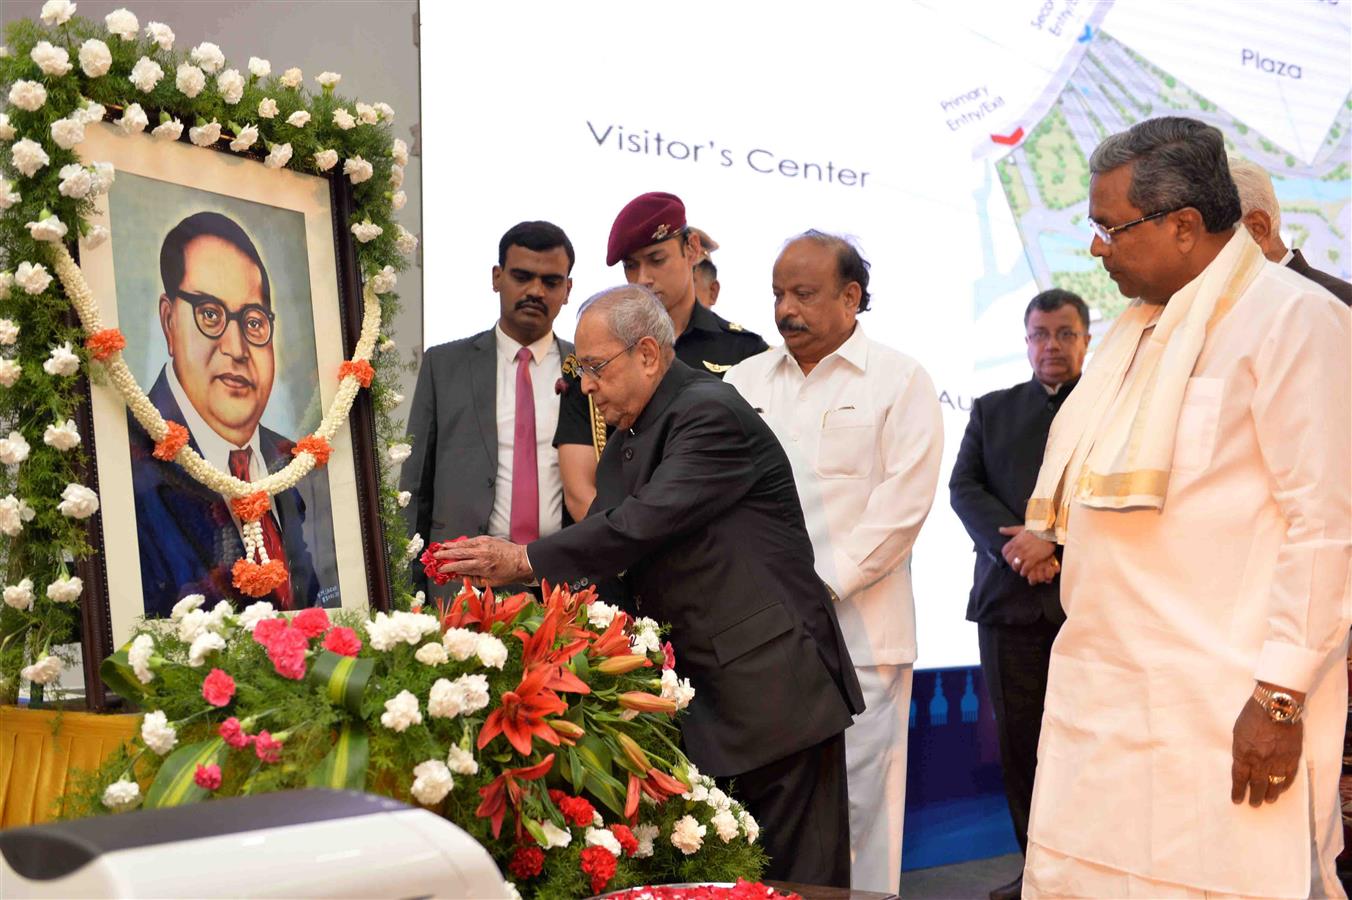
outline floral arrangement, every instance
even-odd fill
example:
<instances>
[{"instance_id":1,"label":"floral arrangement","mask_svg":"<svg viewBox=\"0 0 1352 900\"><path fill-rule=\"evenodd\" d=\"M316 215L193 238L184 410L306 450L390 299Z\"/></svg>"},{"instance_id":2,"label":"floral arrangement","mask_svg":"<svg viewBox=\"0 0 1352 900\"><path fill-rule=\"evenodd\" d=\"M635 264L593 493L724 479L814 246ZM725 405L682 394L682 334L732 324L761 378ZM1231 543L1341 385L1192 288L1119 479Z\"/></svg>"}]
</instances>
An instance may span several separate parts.
<instances>
[{"instance_id":1,"label":"floral arrangement","mask_svg":"<svg viewBox=\"0 0 1352 900\"><path fill-rule=\"evenodd\" d=\"M229 66L220 48L208 41L180 51L171 27L158 21L142 25L132 12L120 8L98 24L74 16L75 2L47 0L37 21L19 20L8 25L0 52L0 91L8 100L0 115L0 435L0 559L4 605L0 607L0 702L13 702L21 679L31 682L35 698L64 668L53 648L71 639L83 584L70 565L91 555L86 520L99 511L99 498L82 480L89 466L77 425L84 372L111 383L156 443L156 457L180 463L194 478L232 500L244 524L245 555L233 569L235 587L248 596L264 596L276 586L280 569L267 559L258 525L272 494L287 489L325 460L359 390L371 390L379 440L388 448L378 465L385 539L391 560L408 560L417 554L404 533L394 469L410 452L402 428L389 415L402 399L391 386L403 366L380 327L397 311L396 278L418 241L392 219L406 198L400 189L409 149L389 132L395 113L387 104L352 102L334 92L342 76L326 71L315 78L319 91L306 91L302 71L292 68L274 76L270 61L251 57L244 72ZM317 431L299 442L291 465L255 484L244 483L210 465L189 447L183 423L164 422L122 361L123 335L101 324L98 305L66 245L78 238L91 247L108 239L108 231L89 222L98 202L117 176L110 164L80 157L86 127L105 121L147 140L182 140L260 159L265 166L312 173L339 172L352 184L354 210L350 224L364 286L365 308L357 350L336 374L339 388ZM404 565L395 565L393 592L405 609L413 597Z\"/></svg>"},{"instance_id":2,"label":"floral arrangement","mask_svg":"<svg viewBox=\"0 0 1352 900\"><path fill-rule=\"evenodd\" d=\"M727 886L712 884L650 886L613 892L606 895L606 900L803 900L798 893L782 892L758 882L754 883L739 878L736 883Z\"/></svg>"},{"instance_id":3,"label":"floral arrangement","mask_svg":"<svg viewBox=\"0 0 1352 900\"><path fill-rule=\"evenodd\" d=\"M363 789L421 805L449 818L482 843L525 897L576 897L634 885L757 878L765 862L755 818L682 755L675 716L694 698L654 620L631 618L587 592L544 586L544 599L477 592L468 583L451 602L364 618L312 608L287 618L262 601L236 612L226 601L207 611L199 595L181 600L169 620L146 622L128 647L105 662L104 679L146 710L138 738L67 792L63 815L80 816L310 786Z\"/></svg>"}]
</instances>

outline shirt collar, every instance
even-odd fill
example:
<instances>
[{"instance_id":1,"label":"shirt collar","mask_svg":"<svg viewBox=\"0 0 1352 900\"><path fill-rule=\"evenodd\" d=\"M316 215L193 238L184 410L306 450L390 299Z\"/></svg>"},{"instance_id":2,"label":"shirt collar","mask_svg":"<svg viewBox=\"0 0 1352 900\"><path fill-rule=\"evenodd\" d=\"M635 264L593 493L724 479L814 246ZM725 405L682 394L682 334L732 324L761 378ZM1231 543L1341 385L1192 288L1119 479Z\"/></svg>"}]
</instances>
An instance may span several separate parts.
<instances>
[{"instance_id":1,"label":"shirt collar","mask_svg":"<svg viewBox=\"0 0 1352 900\"><path fill-rule=\"evenodd\" d=\"M1295 251L1289 248L1283 258L1279 261L1279 265L1284 266L1288 266L1295 257Z\"/></svg>"},{"instance_id":2,"label":"shirt collar","mask_svg":"<svg viewBox=\"0 0 1352 900\"><path fill-rule=\"evenodd\" d=\"M509 360L513 360L523 345L503 332L500 322L494 328L496 344L499 355ZM555 339L552 330L528 346L535 364L541 365L552 346Z\"/></svg>"},{"instance_id":3,"label":"shirt collar","mask_svg":"<svg viewBox=\"0 0 1352 900\"><path fill-rule=\"evenodd\" d=\"M819 366L834 358L838 358L849 364L861 372L867 372L868 342L861 324L856 322L853 332L843 343L819 362ZM797 361L789 351L786 344L781 344L770 351L780 354L779 365L789 364L798 367Z\"/></svg>"},{"instance_id":4,"label":"shirt collar","mask_svg":"<svg viewBox=\"0 0 1352 900\"><path fill-rule=\"evenodd\" d=\"M207 424L190 401L176 375L172 363L166 363L165 370L166 380L192 437L205 459L225 472L230 474L229 461L229 452L245 448L236 445L221 436ZM246 445L253 450L253 457L263 471L267 471L267 462L262 455L259 430L256 426Z\"/></svg>"},{"instance_id":5,"label":"shirt collar","mask_svg":"<svg viewBox=\"0 0 1352 900\"><path fill-rule=\"evenodd\" d=\"M723 330L717 314L697 301L693 308L685 334L694 329L717 333Z\"/></svg>"}]
</instances>

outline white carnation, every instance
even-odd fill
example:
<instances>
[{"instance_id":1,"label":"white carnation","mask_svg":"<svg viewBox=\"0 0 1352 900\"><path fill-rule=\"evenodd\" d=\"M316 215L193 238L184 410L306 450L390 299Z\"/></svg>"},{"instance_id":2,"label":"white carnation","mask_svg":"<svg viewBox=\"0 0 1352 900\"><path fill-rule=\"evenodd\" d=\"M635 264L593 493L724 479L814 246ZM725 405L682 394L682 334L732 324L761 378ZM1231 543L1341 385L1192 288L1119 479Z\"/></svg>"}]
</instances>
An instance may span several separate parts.
<instances>
[{"instance_id":1,"label":"white carnation","mask_svg":"<svg viewBox=\"0 0 1352 900\"><path fill-rule=\"evenodd\" d=\"M11 320L6 318L0 319L0 345L14 345L20 333L20 326Z\"/></svg>"},{"instance_id":2,"label":"white carnation","mask_svg":"<svg viewBox=\"0 0 1352 900\"><path fill-rule=\"evenodd\" d=\"M62 167L59 171L60 182L57 189L61 195L77 199L82 198L90 192L93 183L91 173L82 165L78 163L73 163Z\"/></svg>"},{"instance_id":3,"label":"white carnation","mask_svg":"<svg viewBox=\"0 0 1352 900\"><path fill-rule=\"evenodd\" d=\"M134 65L129 75L129 80L136 88L145 93L151 92L165 75L161 65L147 57L142 56Z\"/></svg>"},{"instance_id":4,"label":"white carnation","mask_svg":"<svg viewBox=\"0 0 1352 900\"><path fill-rule=\"evenodd\" d=\"M379 115L374 107L370 105L359 102L355 104L356 118L359 123L368 125L375 124L379 121Z\"/></svg>"},{"instance_id":5,"label":"white carnation","mask_svg":"<svg viewBox=\"0 0 1352 900\"><path fill-rule=\"evenodd\" d=\"M180 640L190 644L203 634L210 631L211 615L208 611L201 609L192 609L182 616L179 620L177 635Z\"/></svg>"},{"instance_id":6,"label":"white carnation","mask_svg":"<svg viewBox=\"0 0 1352 900\"><path fill-rule=\"evenodd\" d=\"M148 117L139 103L133 103L126 107L121 117L117 120L117 124L124 134L136 134L145 130L149 123Z\"/></svg>"},{"instance_id":7,"label":"white carnation","mask_svg":"<svg viewBox=\"0 0 1352 900\"><path fill-rule=\"evenodd\" d=\"M392 152L393 160L397 165L404 166L408 165L409 153L407 144L401 139L396 139L393 141Z\"/></svg>"},{"instance_id":8,"label":"white carnation","mask_svg":"<svg viewBox=\"0 0 1352 900\"><path fill-rule=\"evenodd\" d=\"M412 451L411 445L407 443L397 443L389 446L388 451L388 456L391 461L397 465L402 463L408 459Z\"/></svg>"},{"instance_id":9,"label":"white carnation","mask_svg":"<svg viewBox=\"0 0 1352 900\"><path fill-rule=\"evenodd\" d=\"M477 774L479 767L474 755L469 751L457 745L452 745L447 758L447 766L455 774L471 776Z\"/></svg>"},{"instance_id":10,"label":"white carnation","mask_svg":"<svg viewBox=\"0 0 1352 900\"><path fill-rule=\"evenodd\" d=\"M271 66L268 60L255 57L250 57L248 64L248 69L251 75L256 78L264 78L271 74Z\"/></svg>"},{"instance_id":11,"label":"white carnation","mask_svg":"<svg viewBox=\"0 0 1352 900\"><path fill-rule=\"evenodd\" d=\"M245 86L245 80L237 69L232 68L221 71L216 78L216 87L226 105L234 105L239 103L242 97Z\"/></svg>"},{"instance_id":12,"label":"white carnation","mask_svg":"<svg viewBox=\"0 0 1352 900\"><path fill-rule=\"evenodd\" d=\"M544 850L566 847L571 843L572 835L570 830L558 827L552 821L546 820L541 825L541 830L545 839Z\"/></svg>"},{"instance_id":13,"label":"white carnation","mask_svg":"<svg viewBox=\"0 0 1352 900\"><path fill-rule=\"evenodd\" d=\"M332 149L324 149L314 154L314 160L319 171L327 171L333 168L336 164L338 160L338 155L336 151Z\"/></svg>"},{"instance_id":14,"label":"white carnation","mask_svg":"<svg viewBox=\"0 0 1352 900\"><path fill-rule=\"evenodd\" d=\"M32 579L24 578L18 584L5 586L3 590L3 602L12 608L22 611L30 609L33 604L34 596Z\"/></svg>"},{"instance_id":15,"label":"white carnation","mask_svg":"<svg viewBox=\"0 0 1352 900\"><path fill-rule=\"evenodd\" d=\"M693 699L696 693L689 679L680 679L673 669L662 670L661 677L661 698L674 701L679 709L685 709Z\"/></svg>"},{"instance_id":16,"label":"white carnation","mask_svg":"<svg viewBox=\"0 0 1352 900\"><path fill-rule=\"evenodd\" d=\"M597 827L587 829L584 836L586 846L598 846L610 851L617 859L623 855L622 847L615 836L609 829Z\"/></svg>"},{"instance_id":17,"label":"white carnation","mask_svg":"<svg viewBox=\"0 0 1352 900\"><path fill-rule=\"evenodd\" d=\"M219 633L225 626L225 621L228 616L234 616L234 610L232 604L227 600L220 600L212 609L209 614L207 625L208 628Z\"/></svg>"},{"instance_id":18,"label":"white carnation","mask_svg":"<svg viewBox=\"0 0 1352 900\"><path fill-rule=\"evenodd\" d=\"M633 833L638 843L638 847L633 854L634 858L650 858L653 854L654 842L660 833L660 828L656 825L648 823L642 823L633 828Z\"/></svg>"},{"instance_id":19,"label":"white carnation","mask_svg":"<svg viewBox=\"0 0 1352 900\"><path fill-rule=\"evenodd\" d=\"M153 711L144 716L140 732L142 740L148 748L158 755L163 756L172 750L177 743L177 733L173 726L168 723L166 714L162 711Z\"/></svg>"},{"instance_id":20,"label":"white carnation","mask_svg":"<svg viewBox=\"0 0 1352 900\"><path fill-rule=\"evenodd\" d=\"M611 624L616 614L620 611L618 607L596 600L587 607L588 622L594 629L605 629Z\"/></svg>"},{"instance_id":21,"label":"white carnation","mask_svg":"<svg viewBox=\"0 0 1352 900\"><path fill-rule=\"evenodd\" d=\"M103 105L91 100L86 100L81 106L71 113L69 117L86 125L101 122L108 111Z\"/></svg>"},{"instance_id":22,"label":"white carnation","mask_svg":"<svg viewBox=\"0 0 1352 900\"><path fill-rule=\"evenodd\" d=\"M94 161L90 167L92 180L91 189L91 195L96 196L107 192L115 180L116 171L112 163L104 161Z\"/></svg>"},{"instance_id":23,"label":"white carnation","mask_svg":"<svg viewBox=\"0 0 1352 900\"><path fill-rule=\"evenodd\" d=\"M396 499L397 503L400 508L406 508L411 500L412 496L410 491L400 491ZM6 343L2 338L2 333L0 333L0 343ZM17 338L17 326L15 326L15 334ZM6 322L9 320L0 320L0 322ZM6 342L12 344L13 340Z\"/></svg>"},{"instance_id":24,"label":"white carnation","mask_svg":"<svg viewBox=\"0 0 1352 900\"><path fill-rule=\"evenodd\" d=\"M378 102L374 104L375 112L382 121L392 121L395 117L395 113L392 107L388 103Z\"/></svg>"},{"instance_id":25,"label":"white carnation","mask_svg":"<svg viewBox=\"0 0 1352 900\"><path fill-rule=\"evenodd\" d=\"M192 143L201 147L208 147L216 143L219 139L223 128L218 121L214 120L206 125L194 126L189 129L189 136Z\"/></svg>"},{"instance_id":26,"label":"white carnation","mask_svg":"<svg viewBox=\"0 0 1352 900\"><path fill-rule=\"evenodd\" d=\"M15 360L11 359L0 359L0 386L10 389L22 374L21 365Z\"/></svg>"},{"instance_id":27,"label":"white carnation","mask_svg":"<svg viewBox=\"0 0 1352 900\"><path fill-rule=\"evenodd\" d=\"M97 494L87 487L76 483L68 483L61 494L63 500L57 504L58 511L65 516L77 519L86 519L99 510L99 500Z\"/></svg>"},{"instance_id":28,"label":"white carnation","mask_svg":"<svg viewBox=\"0 0 1352 900\"><path fill-rule=\"evenodd\" d=\"M483 665L490 668L501 669L508 658L508 651L504 643L495 636L488 634L481 634L477 636L476 654Z\"/></svg>"},{"instance_id":29,"label":"white carnation","mask_svg":"<svg viewBox=\"0 0 1352 900\"><path fill-rule=\"evenodd\" d=\"M161 50L168 51L172 49L175 39L174 33L170 27L163 23L153 21L148 23L145 30L146 36L153 40Z\"/></svg>"},{"instance_id":30,"label":"white carnation","mask_svg":"<svg viewBox=\"0 0 1352 900\"><path fill-rule=\"evenodd\" d=\"M676 822L670 839L672 844L685 855L691 855L698 851L702 845L704 836L707 832L706 826L702 825L691 815L686 815Z\"/></svg>"},{"instance_id":31,"label":"white carnation","mask_svg":"<svg viewBox=\"0 0 1352 900\"><path fill-rule=\"evenodd\" d=\"M397 347L397 343L393 338L387 337L382 340L377 349L381 353L389 353L394 351Z\"/></svg>"},{"instance_id":32,"label":"white carnation","mask_svg":"<svg viewBox=\"0 0 1352 900\"><path fill-rule=\"evenodd\" d=\"M55 143L63 149L71 149L80 143L85 139L85 126L82 120L71 118L62 118L51 123L50 132Z\"/></svg>"},{"instance_id":33,"label":"white carnation","mask_svg":"<svg viewBox=\"0 0 1352 900\"><path fill-rule=\"evenodd\" d=\"M69 60L69 54L66 49L53 46L50 42L44 40L37 43L30 53L30 57L39 67L44 74L51 76L62 76L66 74L73 68Z\"/></svg>"},{"instance_id":34,"label":"white carnation","mask_svg":"<svg viewBox=\"0 0 1352 900\"><path fill-rule=\"evenodd\" d=\"M285 166L290 160L293 152L293 149L290 143L273 144L268 155L263 162L269 168L278 169Z\"/></svg>"},{"instance_id":35,"label":"white carnation","mask_svg":"<svg viewBox=\"0 0 1352 900\"><path fill-rule=\"evenodd\" d=\"M0 113L0 140L5 141L10 141L15 137L17 132L11 123L8 115L4 113Z\"/></svg>"},{"instance_id":36,"label":"white carnation","mask_svg":"<svg viewBox=\"0 0 1352 900\"><path fill-rule=\"evenodd\" d=\"M242 128L237 135L230 143L230 148L238 153L247 150L258 140L259 134L257 127L253 125L249 125Z\"/></svg>"},{"instance_id":37,"label":"white carnation","mask_svg":"<svg viewBox=\"0 0 1352 900\"><path fill-rule=\"evenodd\" d=\"M457 695L457 701L463 713L474 713L486 707L490 701L488 684L486 676L479 674L466 674L457 678L453 685Z\"/></svg>"},{"instance_id":38,"label":"white carnation","mask_svg":"<svg viewBox=\"0 0 1352 900\"><path fill-rule=\"evenodd\" d=\"M355 156L344 161L343 171L353 185L362 183L370 179L373 174L373 165L359 156Z\"/></svg>"},{"instance_id":39,"label":"white carnation","mask_svg":"<svg viewBox=\"0 0 1352 900\"><path fill-rule=\"evenodd\" d=\"M109 785L105 790L102 797L103 804L111 810L118 811L133 808L141 801L139 785L134 781L124 778Z\"/></svg>"},{"instance_id":40,"label":"white carnation","mask_svg":"<svg viewBox=\"0 0 1352 900\"><path fill-rule=\"evenodd\" d=\"M311 116L309 112L304 110L297 110L288 116L286 121L288 125L299 128L303 127L310 122Z\"/></svg>"},{"instance_id":41,"label":"white carnation","mask_svg":"<svg viewBox=\"0 0 1352 900\"><path fill-rule=\"evenodd\" d=\"M465 628L449 628L442 636L442 643L448 652L451 659L458 661L465 661L476 654L478 633Z\"/></svg>"},{"instance_id":42,"label":"white carnation","mask_svg":"<svg viewBox=\"0 0 1352 900\"><path fill-rule=\"evenodd\" d=\"M0 463L8 465L18 465L28 458L31 448L21 433L17 431L11 431L7 437L0 439Z\"/></svg>"},{"instance_id":43,"label":"white carnation","mask_svg":"<svg viewBox=\"0 0 1352 900\"><path fill-rule=\"evenodd\" d=\"M278 107L276 101L272 98L265 98L259 102L258 111L258 115L263 118L273 119L278 113Z\"/></svg>"},{"instance_id":44,"label":"white carnation","mask_svg":"<svg viewBox=\"0 0 1352 900\"><path fill-rule=\"evenodd\" d=\"M397 695L385 702L385 711L381 716L381 724L387 728L397 732L404 732L409 726L422 723L422 718L417 697L407 690L403 690Z\"/></svg>"},{"instance_id":45,"label":"white carnation","mask_svg":"<svg viewBox=\"0 0 1352 900\"><path fill-rule=\"evenodd\" d=\"M302 72L299 68L293 67L284 71L279 80L283 86L292 89L298 88L302 82L303 78Z\"/></svg>"},{"instance_id":46,"label":"white carnation","mask_svg":"<svg viewBox=\"0 0 1352 900\"><path fill-rule=\"evenodd\" d=\"M152 134L154 137L170 141L177 141L180 137L184 127L181 121L177 119L171 119L164 122L152 130Z\"/></svg>"},{"instance_id":47,"label":"white carnation","mask_svg":"<svg viewBox=\"0 0 1352 900\"><path fill-rule=\"evenodd\" d=\"M747 843L751 844L755 843L759 835L759 827L758 823L752 815L746 810L742 810L738 815L739 821L746 835Z\"/></svg>"},{"instance_id":48,"label":"white carnation","mask_svg":"<svg viewBox=\"0 0 1352 900\"><path fill-rule=\"evenodd\" d=\"M40 17L43 23L49 26L65 25L74 14L77 4L68 0L48 0L43 5L40 12Z\"/></svg>"},{"instance_id":49,"label":"white carnation","mask_svg":"<svg viewBox=\"0 0 1352 900\"><path fill-rule=\"evenodd\" d=\"M21 678L37 684L46 685L56 681L60 676L64 666L57 656L46 655L35 663L21 670Z\"/></svg>"},{"instance_id":50,"label":"white carnation","mask_svg":"<svg viewBox=\"0 0 1352 900\"><path fill-rule=\"evenodd\" d=\"M79 357L72 351L72 343L68 341L59 346L52 347L48 358L43 364L44 371L53 376L72 376L79 370Z\"/></svg>"},{"instance_id":51,"label":"white carnation","mask_svg":"<svg viewBox=\"0 0 1352 900\"><path fill-rule=\"evenodd\" d=\"M391 198L391 205L394 210L402 210L406 204L407 200L407 196L405 192L401 190L394 193Z\"/></svg>"},{"instance_id":52,"label":"white carnation","mask_svg":"<svg viewBox=\"0 0 1352 900\"><path fill-rule=\"evenodd\" d=\"M446 764L440 760L427 760L417 765L413 771L415 778L411 787L411 793L418 802L425 805L434 805L440 803L454 787L454 781L450 770Z\"/></svg>"},{"instance_id":53,"label":"white carnation","mask_svg":"<svg viewBox=\"0 0 1352 900\"><path fill-rule=\"evenodd\" d=\"M183 63L178 66L176 72L176 86L187 98L196 98L206 86L206 77L203 69L191 64Z\"/></svg>"},{"instance_id":54,"label":"white carnation","mask_svg":"<svg viewBox=\"0 0 1352 900\"><path fill-rule=\"evenodd\" d=\"M147 634L140 634L133 641L128 651L128 660L138 680L143 684L148 684L153 680L154 675L150 667L150 660L154 650L153 638Z\"/></svg>"},{"instance_id":55,"label":"white carnation","mask_svg":"<svg viewBox=\"0 0 1352 900\"><path fill-rule=\"evenodd\" d=\"M4 210L9 208L18 203L22 198L20 193L14 189L13 182L4 179L0 179L0 210ZM5 285L0 291L7 289L8 285ZM8 276L12 279L12 275ZM4 296L1 292L0 296Z\"/></svg>"},{"instance_id":56,"label":"white carnation","mask_svg":"<svg viewBox=\"0 0 1352 900\"><path fill-rule=\"evenodd\" d=\"M372 648L379 651L388 651L400 643L405 643L411 646L422 641L423 637L440 630L440 624L436 616L399 611L391 613L378 612L374 618L364 623Z\"/></svg>"},{"instance_id":57,"label":"white carnation","mask_svg":"<svg viewBox=\"0 0 1352 900\"><path fill-rule=\"evenodd\" d=\"M198 593L194 593L185 596L175 603L171 611L171 620L180 621L189 614L199 609L205 602L205 595Z\"/></svg>"},{"instance_id":58,"label":"white carnation","mask_svg":"<svg viewBox=\"0 0 1352 900\"><path fill-rule=\"evenodd\" d=\"M112 61L111 53L106 43L97 39L88 39L82 44L78 53L78 57L81 68L85 75L91 78L103 76L109 71Z\"/></svg>"},{"instance_id":59,"label":"white carnation","mask_svg":"<svg viewBox=\"0 0 1352 900\"><path fill-rule=\"evenodd\" d=\"M225 62L225 57L219 46L210 42L204 42L194 47L190 52L190 59L199 66L205 73L210 74L214 73L221 69Z\"/></svg>"},{"instance_id":60,"label":"white carnation","mask_svg":"<svg viewBox=\"0 0 1352 900\"><path fill-rule=\"evenodd\" d=\"M252 633L259 622L265 619L275 618L277 615L272 604L266 601L258 601L245 608L238 618L238 625L247 631Z\"/></svg>"},{"instance_id":61,"label":"white carnation","mask_svg":"<svg viewBox=\"0 0 1352 900\"><path fill-rule=\"evenodd\" d=\"M50 215L37 221L25 223L33 240L54 242L59 241L67 234L67 226L54 215Z\"/></svg>"},{"instance_id":62,"label":"white carnation","mask_svg":"<svg viewBox=\"0 0 1352 900\"><path fill-rule=\"evenodd\" d=\"M405 553L407 560L411 560L418 556L424 546L424 540L420 534L415 533L406 546Z\"/></svg>"},{"instance_id":63,"label":"white carnation","mask_svg":"<svg viewBox=\"0 0 1352 900\"><path fill-rule=\"evenodd\" d=\"M205 657L210 653L225 649L227 641L220 635L211 631L205 631L197 636L190 645L188 665L195 668L200 667L205 663Z\"/></svg>"},{"instance_id":64,"label":"white carnation","mask_svg":"<svg viewBox=\"0 0 1352 900\"><path fill-rule=\"evenodd\" d=\"M46 587L46 594L48 598L57 603L74 603L82 593L83 583L79 577L70 577L64 576L52 582Z\"/></svg>"},{"instance_id":65,"label":"white carnation","mask_svg":"<svg viewBox=\"0 0 1352 900\"><path fill-rule=\"evenodd\" d=\"M11 158L16 168L24 175L31 178L37 171L49 163L50 159L47 154L40 145L31 139L25 138L13 144L11 148Z\"/></svg>"},{"instance_id":66,"label":"white carnation","mask_svg":"<svg viewBox=\"0 0 1352 900\"><path fill-rule=\"evenodd\" d=\"M423 644L415 653L415 659L422 664L429 666L436 666L443 665L450 659L444 646L440 642Z\"/></svg>"},{"instance_id":67,"label":"white carnation","mask_svg":"<svg viewBox=\"0 0 1352 900\"><path fill-rule=\"evenodd\" d=\"M410 256L416 251L418 243L417 237L405 229L401 226L396 226L397 230L397 235L395 240L396 246L400 253L406 256Z\"/></svg>"},{"instance_id":68,"label":"white carnation","mask_svg":"<svg viewBox=\"0 0 1352 900\"><path fill-rule=\"evenodd\" d=\"M136 16L125 8L120 8L105 16L105 24L109 32L125 40L134 40L139 29L139 23Z\"/></svg>"},{"instance_id":69,"label":"white carnation","mask_svg":"<svg viewBox=\"0 0 1352 900\"><path fill-rule=\"evenodd\" d=\"M398 277L392 266L387 265L378 273L372 277L370 283L373 291L378 294L387 293L393 290L397 284Z\"/></svg>"},{"instance_id":70,"label":"white carnation","mask_svg":"<svg viewBox=\"0 0 1352 900\"><path fill-rule=\"evenodd\" d=\"M710 822L719 838L725 843L731 842L738 837L739 830L737 821L731 812L726 809L722 809L715 813Z\"/></svg>"},{"instance_id":71,"label":"white carnation","mask_svg":"<svg viewBox=\"0 0 1352 900\"><path fill-rule=\"evenodd\" d=\"M75 421L68 418L62 422L47 426L43 435L43 440L45 444L63 452L73 449L81 444L81 438Z\"/></svg>"},{"instance_id":72,"label":"white carnation","mask_svg":"<svg viewBox=\"0 0 1352 900\"><path fill-rule=\"evenodd\" d=\"M332 72L326 71L315 77L316 82L320 84L323 89L330 90L338 84L341 80L342 75Z\"/></svg>"},{"instance_id":73,"label":"white carnation","mask_svg":"<svg viewBox=\"0 0 1352 900\"><path fill-rule=\"evenodd\" d=\"M429 692L428 705L429 716L436 718L454 718L462 712L460 701L460 693L449 679L439 678L433 684Z\"/></svg>"},{"instance_id":74,"label":"white carnation","mask_svg":"<svg viewBox=\"0 0 1352 900\"><path fill-rule=\"evenodd\" d=\"M389 180L390 185L393 190L399 190L403 185L405 173L403 165L395 164L391 166Z\"/></svg>"}]
</instances>

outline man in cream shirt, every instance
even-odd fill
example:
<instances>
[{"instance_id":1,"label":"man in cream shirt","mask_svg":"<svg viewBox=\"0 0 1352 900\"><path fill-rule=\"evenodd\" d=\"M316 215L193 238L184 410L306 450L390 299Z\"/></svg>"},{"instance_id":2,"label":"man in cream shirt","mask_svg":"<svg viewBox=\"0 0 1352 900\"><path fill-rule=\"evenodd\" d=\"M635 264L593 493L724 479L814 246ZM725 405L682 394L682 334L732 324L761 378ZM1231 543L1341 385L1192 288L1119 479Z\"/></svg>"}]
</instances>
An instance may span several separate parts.
<instances>
[{"instance_id":1,"label":"man in cream shirt","mask_svg":"<svg viewBox=\"0 0 1352 900\"><path fill-rule=\"evenodd\" d=\"M1194 119L1150 119L1105 139L1090 158L1091 250L1131 304L1117 320L1054 421L1025 522L1030 532L1065 543L1061 599L1067 616L1052 649L1029 830L1023 897L1344 896L1333 866L1342 843L1338 787L1346 715L1352 458L1352 334L1348 309L1311 281L1267 259L1244 228L1220 130Z\"/></svg>"},{"instance_id":2,"label":"man in cream shirt","mask_svg":"<svg viewBox=\"0 0 1352 900\"><path fill-rule=\"evenodd\" d=\"M915 619L910 576L910 553L936 492L942 449L942 417L931 379L915 360L866 337L855 316L869 308L869 266L852 244L835 236L812 230L788 242L772 270L776 321L786 343L734 366L725 376L776 432L792 464L819 575L835 594L837 615L864 694L866 709L845 733L849 791L853 889L896 892L899 886L912 663L916 658Z\"/></svg>"}]
</instances>

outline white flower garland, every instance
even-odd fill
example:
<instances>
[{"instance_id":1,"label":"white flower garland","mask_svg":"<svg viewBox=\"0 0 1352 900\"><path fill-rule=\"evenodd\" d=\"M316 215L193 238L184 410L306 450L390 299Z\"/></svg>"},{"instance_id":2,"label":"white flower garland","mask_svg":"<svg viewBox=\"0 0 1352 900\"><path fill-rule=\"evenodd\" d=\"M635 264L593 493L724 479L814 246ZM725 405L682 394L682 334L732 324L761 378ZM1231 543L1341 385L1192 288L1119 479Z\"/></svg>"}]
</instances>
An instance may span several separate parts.
<instances>
[{"instance_id":1,"label":"white flower garland","mask_svg":"<svg viewBox=\"0 0 1352 900\"><path fill-rule=\"evenodd\" d=\"M284 468L258 481L246 482L224 472L206 460L186 444L174 458L196 481L230 499L239 499L262 491L271 496L293 488L315 468L315 455L303 450ZM160 443L168 434L168 424L140 386L123 359L120 351L114 351L103 363L111 382L135 417L153 440ZM54 269L86 331L90 335L103 330L98 306L80 268L63 244L53 244ZM337 393L314 434L329 443L346 423L353 403L362 386L356 375L348 374L341 378ZM364 311L361 330L352 358L354 362L370 360L378 338L381 321L380 302L370 283L363 289ZM267 561L260 528L254 527L258 534L245 533L247 559L251 543L260 552L263 563Z\"/></svg>"}]
</instances>

